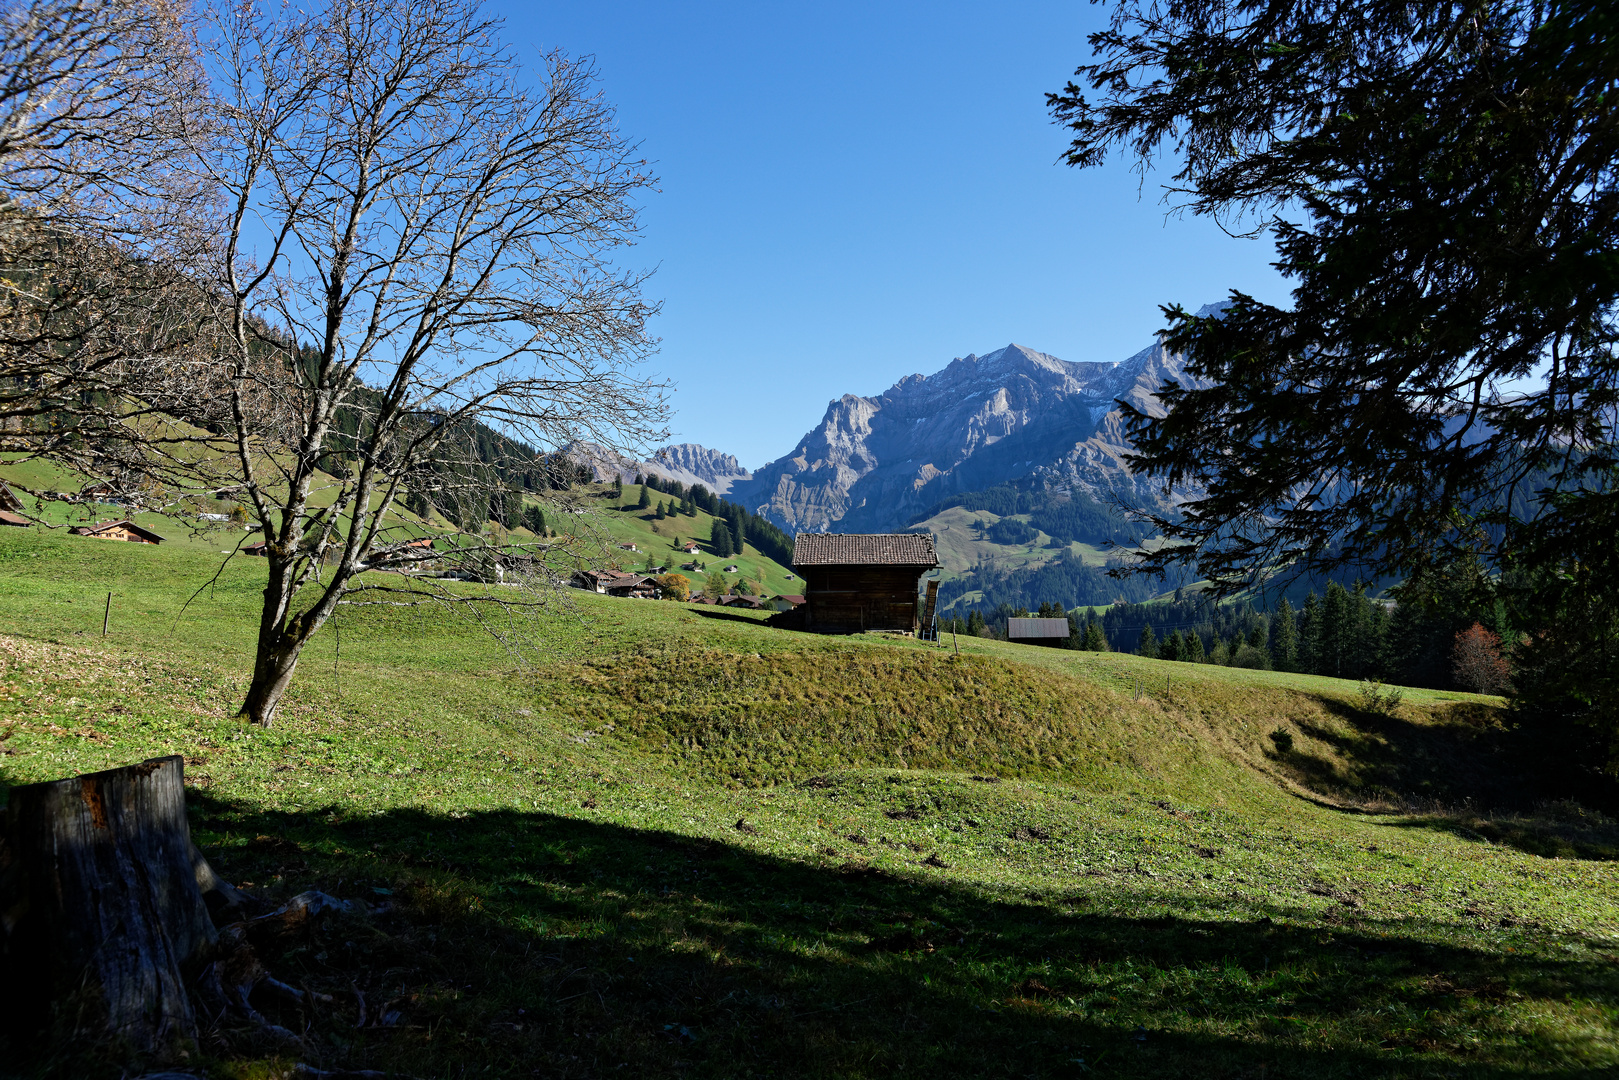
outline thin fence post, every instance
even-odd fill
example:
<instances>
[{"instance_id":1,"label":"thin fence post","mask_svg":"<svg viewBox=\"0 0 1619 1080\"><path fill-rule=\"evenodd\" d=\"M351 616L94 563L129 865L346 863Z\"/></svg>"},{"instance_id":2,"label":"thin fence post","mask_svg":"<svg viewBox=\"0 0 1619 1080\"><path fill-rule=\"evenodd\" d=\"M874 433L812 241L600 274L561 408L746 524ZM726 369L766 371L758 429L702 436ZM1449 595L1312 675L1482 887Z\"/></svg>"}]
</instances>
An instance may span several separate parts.
<instances>
[{"instance_id":1,"label":"thin fence post","mask_svg":"<svg viewBox=\"0 0 1619 1080\"><path fill-rule=\"evenodd\" d=\"M102 632L102 637L106 636L108 629L108 624L110 617L110 604L112 597L110 590L107 595Z\"/></svg>"}]
</instances>

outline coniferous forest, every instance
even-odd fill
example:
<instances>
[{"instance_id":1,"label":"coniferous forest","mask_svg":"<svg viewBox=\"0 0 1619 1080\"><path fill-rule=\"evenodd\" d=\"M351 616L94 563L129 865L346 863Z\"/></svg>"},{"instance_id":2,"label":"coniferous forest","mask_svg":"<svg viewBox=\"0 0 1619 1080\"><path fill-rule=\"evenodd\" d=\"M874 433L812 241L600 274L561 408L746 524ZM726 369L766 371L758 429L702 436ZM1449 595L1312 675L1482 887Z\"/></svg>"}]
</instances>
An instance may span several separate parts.
<instances>
[{"instance_id":1,"label":"coniferous forest","mask_svg":"<svg viewBox=\"0 0 1619 1080\"><path fill-rule=\"evenodd\" d=\"M1490 577L1475 562L1391 587L1384 598L1373 598L1364 586L1350 587L1330 580L1320 593L1310 589L1298 604L1284 595L1270 603L1248 599L1219 602L1201 593L1178 590L1173 599L1079 605L1045 602L1034 609L986 594L970 612L950 614L940 624L945 631L1004 638L1008 618L1032 615L1070 619L1069 648L1128 652L1159 659L1274 670L1421 687L1499 694L1509 687L1514 648L1526 635L1515 629ZM1101 578L1116 591L1138 581Z\"/></svg>"}]
</instances>

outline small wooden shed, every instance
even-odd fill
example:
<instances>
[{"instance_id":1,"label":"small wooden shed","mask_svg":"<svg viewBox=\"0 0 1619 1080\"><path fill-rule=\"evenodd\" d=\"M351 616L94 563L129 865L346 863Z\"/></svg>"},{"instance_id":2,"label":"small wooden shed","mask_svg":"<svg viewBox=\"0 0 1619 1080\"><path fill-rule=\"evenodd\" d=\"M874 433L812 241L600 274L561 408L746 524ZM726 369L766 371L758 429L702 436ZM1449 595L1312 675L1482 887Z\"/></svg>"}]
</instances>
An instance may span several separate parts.
<instances>
[{"instance_id":1,"label":"small wooden shed","mask_svg":"<svg viewBox=\"0 0 1619 1080\"><path fill-rule=\"evenodd\" d=\"M1071 631L1069 621L1064 618L1014 617L1008 619L1008 640L1015 643L1055 647L1063 647L1069 638Z\"/></svg>"},{"instance_id":2,"label":"small wooden shed","mask_svg":"<svg viewBox=\"0 0 1619 1080\"><path fill-rule=\"evenodd\" d=\"M918 614L918 582L923 575L939 565L933 536L925 534L822 534L800 534L795 538L792 566L805 582L804 603L800 608L803 629L826 633L854 633L872 630L916 633Z\"/></svg>"}]
</instances>

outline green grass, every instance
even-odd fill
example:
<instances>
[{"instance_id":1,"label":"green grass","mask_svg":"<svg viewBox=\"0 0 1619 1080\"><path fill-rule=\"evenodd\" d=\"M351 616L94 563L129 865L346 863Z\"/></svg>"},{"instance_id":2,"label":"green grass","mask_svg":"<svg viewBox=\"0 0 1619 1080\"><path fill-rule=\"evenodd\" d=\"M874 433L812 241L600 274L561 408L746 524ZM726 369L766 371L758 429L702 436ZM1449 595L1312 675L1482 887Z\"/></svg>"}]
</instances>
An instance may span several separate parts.
<instances>
[{"instance_id":1,"label":"green grass","mask_svg":"<svg viewBox=\"0 0 1619 1080\"><path fill-rule=\"evenodd\" d=\"M1396 717L1361 712L1354 683L961 640L961 649L869 635L836 640L773 630L746 613L586 596L527 627L527 646L512 653L449 610L352 609L311 646L277 728L247 730L231 717L245 685L260 564L238 559L181 614L181 604L218 565L204 550L139 547L16 529L0 533L0 772L15 784L171 753L187 756L194 833L220 872L272 900L312 887L372 903L372 913L336 919L264 959L279 977L338 997L316 1016L264 1002L308 1039L296 1054L229 1023L209 1031L191 1064L217 1077L270 1077L297 1059L325 1068L395 1069L413 1076L880 1076L1489 1077L1610 1075L1619 1064L1619 850L1612 822L1574 806L1540 808L1513 783L1512 739L1491 699L1412 692ZM37 1075L121 1075L70 1048L31 1067ZM398 1023L356 1030L357 991ZM115 593L111 635L98 636L106 592Z\"/></svg>"}]
</instances>

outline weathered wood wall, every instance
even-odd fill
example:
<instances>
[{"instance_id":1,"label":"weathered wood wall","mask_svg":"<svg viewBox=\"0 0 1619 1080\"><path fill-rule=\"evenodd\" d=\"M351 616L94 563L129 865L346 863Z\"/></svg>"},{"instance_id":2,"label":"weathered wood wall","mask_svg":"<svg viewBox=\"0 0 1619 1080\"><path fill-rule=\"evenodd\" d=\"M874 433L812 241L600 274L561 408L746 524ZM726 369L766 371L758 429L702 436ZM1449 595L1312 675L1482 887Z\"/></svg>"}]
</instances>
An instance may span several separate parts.
<instances>
[{"instance_id":1,"label":"weathered wood wall","mask_svg":"<svg viewBox=\"0 0 1619 1080\"><path fill-rule=\"evenodd\" d=\"M803 567L801 571L805 584L805 629L826 633L851 633L873 630L915 632L918 613L918 581L928 568L873 565Z\"/></svg>"},{"instance_id":2,"label":"weathered wood wall","mask_svg":"<svg viewBox=\"0 0 1619 1080\"><path fill-rule=\"evenodd\" d=\"M1066 648L1069 639L1065 637L1017 637L1008 639L1011 643L1054 648Z\"/></svg>"}]
</instances>

